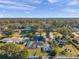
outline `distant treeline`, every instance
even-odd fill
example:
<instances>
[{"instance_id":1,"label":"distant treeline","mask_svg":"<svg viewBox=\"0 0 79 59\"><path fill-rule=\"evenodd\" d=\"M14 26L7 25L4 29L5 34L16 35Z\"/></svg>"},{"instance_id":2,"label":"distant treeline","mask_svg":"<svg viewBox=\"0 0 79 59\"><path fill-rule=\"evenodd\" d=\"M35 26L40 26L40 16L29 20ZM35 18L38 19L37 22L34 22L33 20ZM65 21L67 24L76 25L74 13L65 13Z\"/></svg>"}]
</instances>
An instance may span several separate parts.
<instances>
[{"instance_id":1,"label":"distant treeline","mask_svg":"<svg viewBox=\"0 0 79 59\"><path fill-rule=\"evenodd\" d=\"M55 27L59 27L68 26L66 27L73 26L79 26L79 18L0 18L0 28L4 27L2 28L6 27L14 29L15 28L25 27L28 26L42 28L49 28L47 27L51 28Z\"/></svg>"}]
</instances>

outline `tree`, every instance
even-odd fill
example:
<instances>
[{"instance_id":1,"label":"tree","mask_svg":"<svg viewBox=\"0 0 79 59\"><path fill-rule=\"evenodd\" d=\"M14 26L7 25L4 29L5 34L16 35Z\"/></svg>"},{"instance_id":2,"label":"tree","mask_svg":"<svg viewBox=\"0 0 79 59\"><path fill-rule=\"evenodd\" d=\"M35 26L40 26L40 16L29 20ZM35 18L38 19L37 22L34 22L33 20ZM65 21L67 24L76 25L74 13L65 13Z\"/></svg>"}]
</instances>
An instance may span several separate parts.
<instances>
[{"instance_id":1,"label":"tree","mask_svg":"<svg viewBox=\"0 0 79 59\"><path fill-rule=\"evenodd\" d=\"M59 32L65 36L67 35L71 35L72 32L71 29L64 27L60 28L58 28L58 32Z\"/></svg>"},{"instance_id":2,"label":"tree","mask_svg":"<svg viewBox=\"0 0 79 59\"><path fill-rule=\"evenodd\" d=\"M13 30L11 29L6 29L8 30L4 30L2 33L4 37L11 37L12 33L13 35Z\"/></svg>"},{"instance_id":3,"label":"tree","mask_svg":"<svg viewBox=\"0 0 79 59\"><path fill-rule=\"evenodd\" d=\"M28 55L28 52L26 47L22 45L15 44L11 43L7 44L5 44L1 46L0 47L0 59L27 59Z\"/></svg>"},{"instance_id":4,"label":"tree","mask_svg":"<svg viewBox=\"0 0 79 59\"><path fill-rule=\"evenodd\" d=\"M52 57L56 56L57 52L54 50L52 51L47 55L50 56L54 56Z\"/></svg>"}]
</instances>

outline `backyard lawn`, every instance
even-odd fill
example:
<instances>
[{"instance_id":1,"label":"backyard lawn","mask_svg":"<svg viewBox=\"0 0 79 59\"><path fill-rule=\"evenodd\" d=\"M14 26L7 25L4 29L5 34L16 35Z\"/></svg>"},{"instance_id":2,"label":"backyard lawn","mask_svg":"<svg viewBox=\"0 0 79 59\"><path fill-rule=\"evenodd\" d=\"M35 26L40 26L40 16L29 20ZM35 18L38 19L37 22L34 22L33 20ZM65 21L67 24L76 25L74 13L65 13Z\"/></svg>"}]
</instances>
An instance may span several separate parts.
<instances>
[{"instance_id":1,"label":"backyard lawn","mask_svg":"<svg viewBox=\"0 0 79 59\"><path fill-rule=\"evenodd\" d=\"M42 53L40 48L35 48L37 49L28 49L28 52L29 56L47 56L47 53Z\"/></svg>"},{"instance_id":2,"label":"backyard lawn","mask_svg":"<svg viewBox=\"0 0 79 59\"><path fill-rule=\"evenodd\" d=\"M55 47L55 49L57 52L57 56L65 56L70 57L77 56L79 53L79 52L73 45L69 44L70 45L67 45L61 48L59 47ZM72 51L64 54L64 55L60 53L66 49L70 49Z\"/></svg>"}]
</instances>

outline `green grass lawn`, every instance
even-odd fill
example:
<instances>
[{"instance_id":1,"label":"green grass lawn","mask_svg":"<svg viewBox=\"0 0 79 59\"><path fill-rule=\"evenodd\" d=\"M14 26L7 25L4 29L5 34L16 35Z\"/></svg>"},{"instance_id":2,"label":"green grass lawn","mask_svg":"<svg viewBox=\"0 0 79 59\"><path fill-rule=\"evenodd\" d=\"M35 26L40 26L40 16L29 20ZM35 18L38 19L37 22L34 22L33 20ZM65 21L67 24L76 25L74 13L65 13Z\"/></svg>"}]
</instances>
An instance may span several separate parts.
<instances>
[{"instance_id":1,"label":"green grass lawn","mask_svg":"<svg viewBox=\"0 0 79 59\"><path fill-rule=\"evenodd\" d=\"M61 56L64 55L62 56L72 57L77 56L79 53L79 52L72 44L68 44L70 45L67 45L61 48L57 46L56 45L55 49L57 52L57 56ZM67 53L63 54L65 55L61 54L62 51L65 51L63 50L67 48L71 50L71 52Z\"/></svg>"},{"instance_id":2,"label":"green grass lawn","mask_svg":"<svg viewBox=\"0 0 79 59\"><path fill-rule=\"evenodd\" d=\"M35 48L37 49L28 49L28 52L29 56L33 56L36 51L35 57L36 56L47 56L47 53L42 53L40 48Z\"/></svg>"}]
</instances>

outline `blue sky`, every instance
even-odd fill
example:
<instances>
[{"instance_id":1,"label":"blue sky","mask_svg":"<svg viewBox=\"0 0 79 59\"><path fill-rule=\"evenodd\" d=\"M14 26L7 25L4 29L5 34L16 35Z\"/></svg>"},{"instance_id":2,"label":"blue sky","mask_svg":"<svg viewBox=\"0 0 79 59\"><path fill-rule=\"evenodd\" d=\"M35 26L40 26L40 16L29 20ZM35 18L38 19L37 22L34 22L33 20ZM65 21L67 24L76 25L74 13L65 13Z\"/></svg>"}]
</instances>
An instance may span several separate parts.
<instances>
[{"instance_id":1,"label":"blue sky","mask_svg":"<svg viewBox=\"0 0 79 59\"><path fill-rule=\"evenodd\" d=\"M28 18L26 17L31 18L29 17L33 18L31 17L38 18L59 18L63 17L64 18L69 17L67 18L71 17L72 18L77 17L78 19L79 15L79 0L0 0L0 18L5 18L3 17L7 18L5 17L9 18L7 17L13 17L11 18L15 17L13 18L21 17Z\"/></svg>"}]
</instances>

